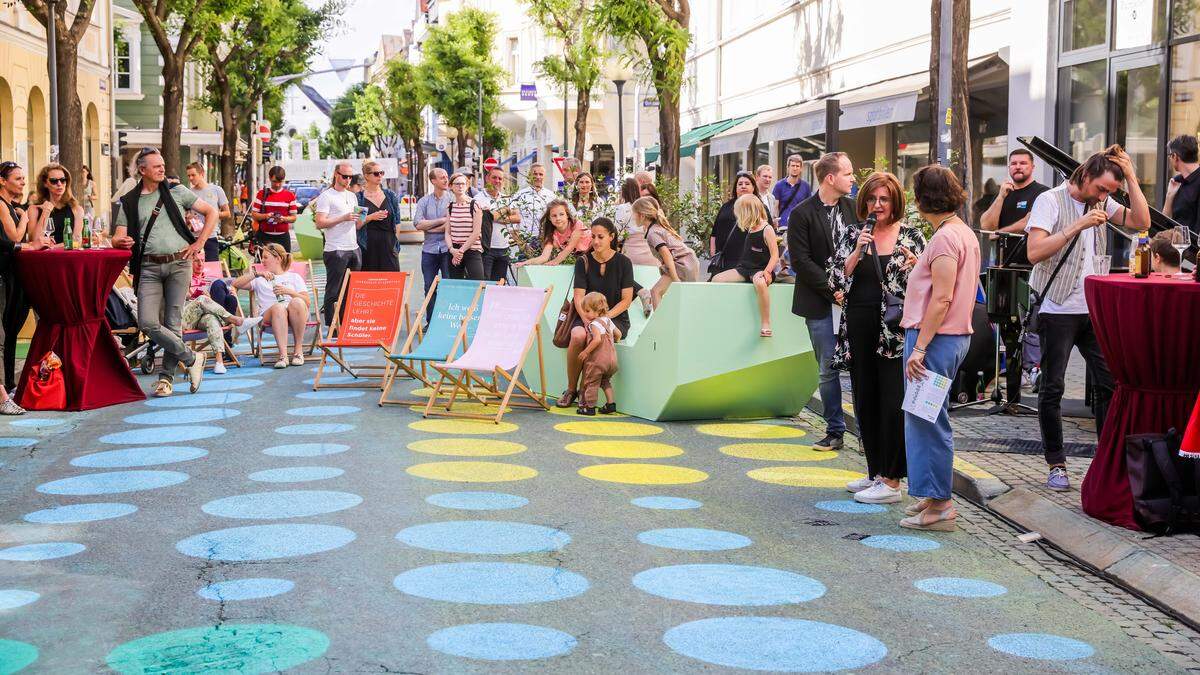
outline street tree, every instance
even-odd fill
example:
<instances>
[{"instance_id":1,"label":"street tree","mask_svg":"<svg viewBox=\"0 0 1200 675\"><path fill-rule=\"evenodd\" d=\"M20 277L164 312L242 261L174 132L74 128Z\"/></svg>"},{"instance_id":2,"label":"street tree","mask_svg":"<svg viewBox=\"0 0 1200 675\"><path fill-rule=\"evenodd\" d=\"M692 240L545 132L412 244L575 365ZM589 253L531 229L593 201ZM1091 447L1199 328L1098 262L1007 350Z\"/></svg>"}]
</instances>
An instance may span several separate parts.
<instances>
[{"instance_id":1,"label":"street tree","mask_svg":"<svg viewBox=\"0 0 1200 675\"><path fill-rule=\"evenodd\" d=\"M573 156L582 163L587 145L586 137L587 121L592 96L600 79L602 64L605 54L601 46L599 26L592 17L593 0L527 0L531 16L550 38L559 41L562 46L562 53L549 55L534 64L539 73L563 89L573 89L576 93L575 142ZM564 138L563 153L567 152Z\"/></svg>"},{"instance_id":2,"label":"street tree","mask_svg":"<svg viewBox=\"0 0 1200 675\"><path fill-rule=\"evenodd\" d=\"M938 94L940 83L940 57L939 44L941 37L941 0L931 0L931 26L930 79L931 83L930 110L930 163L937 163L938 136L945 131L946 119L950 122L950 167L957 175L969 195L962 216L970 223L968 210L980 188L975 155L969 122L969 107L968 54L970 19L970 0L952 0L952 21L950 77L950 112L938 110Z\"/></svg>"},{"instance_id":3,"label":"street tree","mask_svg":"<svg viewBox=\"0 0 1200 675\"><path fill-rule=\"evenodd\" d=\"M360 82L349 87L332 105L329 129L322 139L321 150L324 156L334 158L351 158L369 153L370 145L356 120L356 102L365 90L365 84Z\"/></svg>"},{"instance_id":4,"label":"street tree","mask_svg":"<svg viewBox=\"0 0 1200 675\"><path fill-rule=\"evenodd\" d=\"M96 0L80 0L72 18L68 22L66 2L57 2L53 4L56 35L54 49L56 57L57 99L59 130L58 138L59 148L58 161L66 167L78 181L83 163L83 110L78 94L78 45L89 27ZM44 28L48 27L51 16L46 0L21 0L24 6ZM49 159L29 157L29 168L32 169Z\"/></svg>"},{"instance_id":5,"label":"street tree","mask_svg":"<svg viewBox=\"0 0 1200 675\"><path fill-rule=\"evenodd\" d=\"M660 158L661 173L668 177L678 177L680 154L680 94L684 76L686 52L690 39L688 28L691 13L689 0L597 0L592 17L605 33L631 48L632 55L626 58L637 63L640 71L648 73L659 100Z\"/></svg>"},{"instance_id":6,"label":"street tree","mask_svg":"<svg viewBox=\"0 0 1200 675\"><path fill-rule=\"evenodd\" d=\"M418 68L406 60L397 59L388 62L384 90L384 107L392 122L393 127L405 148L414 194L424 195L425 183L424 178L425 170L424 163L422 111L429 104L430 98L424 82L418 75Z\"/></svg>"}]
</instances>

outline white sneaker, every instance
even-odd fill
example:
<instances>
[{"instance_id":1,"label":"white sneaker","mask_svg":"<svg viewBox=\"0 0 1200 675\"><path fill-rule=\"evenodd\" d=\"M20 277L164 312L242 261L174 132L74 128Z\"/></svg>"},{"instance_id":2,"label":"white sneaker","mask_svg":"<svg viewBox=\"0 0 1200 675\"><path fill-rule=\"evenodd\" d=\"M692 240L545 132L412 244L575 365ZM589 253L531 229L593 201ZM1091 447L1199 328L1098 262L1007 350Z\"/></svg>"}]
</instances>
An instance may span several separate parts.
<instances>
[{"instance_id":1,"label":"white sneaker","mask_svg":"<svg viewBox=\"0 0 1200 675\"><path fill-rule=\"evenodd\" d=\"M876 481L872 478L864 476L863 478L857 479L846 484L846 490L852 493L856 493L871 487Z\"/></svg>"},{"instance_id":2,"label":"white sneaker","mask_svg":"<svg viewBox=\"0 0 1200 675\"><path fill-rule=\"evenodd\" d=\"M261 323L263 319L260 315L259 317L244 318L242 325L235 326L235 334L239 337L250 331L255 326Z\"/></svg>"},{"instance_id":3,"label":"white sneaker","mask_svg":"<svg viewBox=\"0 0 1200 675\"><path fill-rule=\"evenodd\" d=\"M902 499L902 492L897 488L893 488L889 486L881 480L877 480L874 484L867 488L854 494L854 500L861 503L878 504L899 503Z\"/></svg>"},{"instance_id":4,"label":"white sneaker","mask_svg":"<svg viewBox=\"0 0 1200 675\"><path fill-rule=\"evenodd\" d=\"M285 354L285 356L281 356L281 358L275 363L274 368L277 369L283 369L288 367L288 359Z\"/></svg>"},{"instance_id":5,"label":"white sneaker","mask_svg":"<svg viewBox=\"0 0 1200 675\"><path fill-rule=\"evenodd\" d=\"M218 362L214 364L213 373L217 375L226 374L226 368L222 362Z\"/></svg>"}]
</instances>

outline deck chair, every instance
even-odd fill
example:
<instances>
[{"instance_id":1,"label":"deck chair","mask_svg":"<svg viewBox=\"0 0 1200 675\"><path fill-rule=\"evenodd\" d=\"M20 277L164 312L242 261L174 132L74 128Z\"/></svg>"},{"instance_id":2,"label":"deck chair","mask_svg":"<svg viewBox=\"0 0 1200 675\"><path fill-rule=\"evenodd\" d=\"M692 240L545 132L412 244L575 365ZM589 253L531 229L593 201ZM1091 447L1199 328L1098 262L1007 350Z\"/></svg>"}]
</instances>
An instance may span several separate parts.
<instances>
[{"instance_id":1,"label":"deck chair","mask_svg":"<svg viewBox=\"0 0 1200 675\"><path fill-rule=\"evenodd\" d=\"M299 274L304 280L309 292L309 317L306 323L306 330L311 328L314 332L312 338L308 343L304 352L307 357L312 357L316 349L317 343L323 339L323 326L318 317L318 299L310 263L305 261L296 261L290 266L289 271ZM255 354L261 363L265 363L266 350L263 341L264 333L269 327L261 323L252 329L252 343L255 347ZM250 306L252 315L258 315L254 294L250 293ZM253 267L255 271L263 271L262 263L255 263ZM274 345L274 349L278 359L278 345Z\"/></svg>"},{"instance_id":2,"label":"deck chair","mask_svg":"<svg viewBox=\"0 0 1200 675\"><path fill-rule=\"evenodd\" d=\"M461 356L451 362L430 364L441 376L425 407L424 416L435 415L490 420L498 424L508 406L549 409L545 393L535 393L519 378L531 347L536 347L541 382L546 381L539 323L553 290L552 286L545 289L496 285L484 289L478 327L469 347ZM455 412L452 407L460 394L485 406L489 404L488 395L500 398L496 415L489 415ZM491 390L481 394L473 388L471 374L476 378L491 377ZM453 388L443 410L434 410L435 406L448 380ZM529 401L512 401L514 393ZM460 335L465 338L466 322L460 329ZM500 389L502 380L507 382L502 393Z\"/></svg>"},{"instance_id":3,"label":"deck chair","mask_svg":"<svg viewBox=\"0 0 1200 675\"><path fill-rule=\"evenodd\" d=\"M411 275L405 272L348 271L343 280L335 308L335 319L330 328L329 338L316 344L322 352L313 385L314 391L321 388L382 387L385 372L373 373L369 371L386 371L389 367L381 365L351 366L344 358L343 349L381 349L386 354L394 347L407 311L406 299ZM322 385L321 380L326 364L330 358L354 378L356 382Z\"/></svg>"},{"instance_id":4,"label":"deck chair","mask_svg":"<svg viewBox=\"0 0 1200 675\"><path fill-rule=\"evenodd\" d=\"M200 330L183 331L182 339L191 351L211 351L207 345L207 334ZM223 261L207 261L203 263L204 269L204 277L209 284L218 279L225 279L230 277L228 268ZM224 357L235 367L241 366L238 354L233 347L237 340L237 334L232 327L226 327L223 332L226 339L226 344L224 350ZM205 369L212 369L215 365L215 359L206 364ZM244 316L239 302L236 315Z\"/></svg>"},{"instance_id":5,"label":"deck chair","mask_svg":"<svg viewBox=\"0 0 1200 675\"><path fill-rule=\"evenodd\" d=\"M452 360L473 338L478 320L478 312L473 311L485 285L495 283L466 280L443 279L439 275L434 280L417 314L417 329L409 331L400 350L386 354L388 365L379 404L421 405L425 401L389 399L389 394L398 377L410 377L431 388L433 387L426 364ZM420 324L431 303L433 304L432 318L427 328L422 328ZM466 332L461 330L464 318L470 316Z\"/></svg>"}]
</instances>

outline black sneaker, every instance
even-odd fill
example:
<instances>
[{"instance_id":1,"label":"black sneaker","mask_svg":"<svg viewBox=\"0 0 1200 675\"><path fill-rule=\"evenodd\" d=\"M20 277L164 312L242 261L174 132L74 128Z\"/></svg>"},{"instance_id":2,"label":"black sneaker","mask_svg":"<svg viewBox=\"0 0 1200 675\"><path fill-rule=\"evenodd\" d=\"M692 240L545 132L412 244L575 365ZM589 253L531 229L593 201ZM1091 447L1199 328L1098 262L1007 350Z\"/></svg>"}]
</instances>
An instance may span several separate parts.
<instances>
[{"instance_id":1,"label":"black sneaker","mask_svg":"<svg viewBox=\"0 0 1200 675\"><path fill-rule=\"evenodd\" d=\"M597 412L595 407L579 407L576 411L577 414L583 416L595 416Z\"/></svg>"},{"instance_id":2,"label":"black sneaker","mask_svg":"<svg viewBox=\"0 0 1200 675\"><path fill-rule=\"evenodd\" d=\"M831 451L839 449L844 446L842 435L828 434L823 438L812 446L815 450L824 451Z\"/></svg>"},{"instance_id":3,"label":"black sneaker","mask_svg":"<svg viewBox=\"0 0 1200 675\"><path fill-rule=\"evenodd\" d=\"M605 415L614 414L618 411L614 402L609 402L599 409L599 414Z\"/></svg>"}]
</instances>

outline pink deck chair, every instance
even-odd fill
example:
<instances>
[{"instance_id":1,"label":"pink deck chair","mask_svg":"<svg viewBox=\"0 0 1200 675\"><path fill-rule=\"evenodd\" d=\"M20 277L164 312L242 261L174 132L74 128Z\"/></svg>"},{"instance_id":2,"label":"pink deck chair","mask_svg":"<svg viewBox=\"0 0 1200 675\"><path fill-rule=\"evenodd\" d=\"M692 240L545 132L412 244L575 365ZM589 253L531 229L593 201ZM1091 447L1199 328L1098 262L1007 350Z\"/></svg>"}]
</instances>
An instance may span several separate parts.
<instances>
[{"instance_id":1,"label":"pink deck chair","mask_svg":"<svg viewBox=\"0 0 1200 675\"><path fill-rule=\"evenodd\" d=\"M452 362L431 364L441 376L425 407L424 416L435 415L490 420L498 424L509 406L548 409L545 393L536 394L519 378L531 348L536 347L539 371L544 381L545 372L539 324L553 288L533 288L509 286L487 286L484 291L478 324L468 349ZM460 393L486 406L490 405L488 397L501 398L496 415L489 415L455 412L453 406ZM448 380L453 387L443 409L434 409ZM491 387L481 392L470 384L490 377ZM464 321L460 333L460 340L464 340L469 321ZM529 401L512 401L514 393ZM503 392L500 391L502 379L506 381Z\"/></svg>"},{"instance_id":2,"label":"pink deck chair","mask_svg":"<svg viewBox=\"0 0 1200 675\"><path fill-rule=\"evenodd\" d=\"M225 279L231 276L224 261L207 261L203 263L204 280L209 284L218 279ZM183 331L182 338L189 348L194 351L210 351L207 342L207 332L198 330ZM241 366L238 354L234 347L237 341L237 332L228 327L224 331L226 338L226 344L223 355L235 367ZM205 369L212 369L216 362L215 358L206 364ZM244 316L239 303L236 315Z\"/></svg>"},{"instance_id":3,"label":"pink deck chair","mask_svg":"<svg viewBox=\"0 0 1200 675\"><path fill-rule=\"evenodd\" d=\"M294 261L288 270L299 274L304 280L309 292L309 317L306 322L306 329L313 329L313 336L307 343L304 353L307 359L312 359L317 345L323 338L323 325L318 318L318 299L313 279L311 264L305 261ZM263 337L270 324L264 321L252 330L252 343L255 349L255 354L261 363L265 363L265 352L267 348L263 343ZM254 317L258 315L254 294L250 292L250 301L251 313ZM263 271L262 263L255 263L253 267L254 271ZM278 355L278 345L274 345L273 348Z\"/></svg>"}]
</instances>

